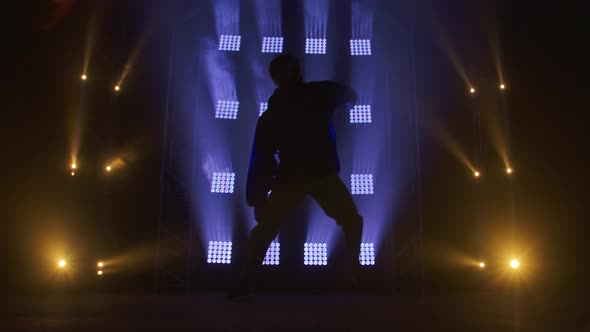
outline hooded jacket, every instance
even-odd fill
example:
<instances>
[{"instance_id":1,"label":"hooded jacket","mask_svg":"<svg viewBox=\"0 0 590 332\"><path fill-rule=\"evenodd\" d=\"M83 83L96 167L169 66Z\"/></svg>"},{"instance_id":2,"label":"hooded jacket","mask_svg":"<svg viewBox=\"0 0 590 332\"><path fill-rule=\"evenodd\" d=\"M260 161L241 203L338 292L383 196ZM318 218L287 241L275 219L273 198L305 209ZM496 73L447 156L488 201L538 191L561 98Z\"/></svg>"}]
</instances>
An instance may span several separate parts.
<instances>
[{"instance_id":1,"label":"hooded jacket","mask_svg":"<svg viewBox=\"0 0 590 332\"><path fill-rule=\"evenodd\" d=\"M258 206L263 205L273 184L278 183L299 183L340 172L340 164L338 156L332 119L334 111L338 109L350 110L356 101L356 93L350 88L331 81L308 82L287 93L276 89L268 102L268 108L259 119L257 124L249 167L246 192L248 206Z\"/></svg>"}]
</instances>

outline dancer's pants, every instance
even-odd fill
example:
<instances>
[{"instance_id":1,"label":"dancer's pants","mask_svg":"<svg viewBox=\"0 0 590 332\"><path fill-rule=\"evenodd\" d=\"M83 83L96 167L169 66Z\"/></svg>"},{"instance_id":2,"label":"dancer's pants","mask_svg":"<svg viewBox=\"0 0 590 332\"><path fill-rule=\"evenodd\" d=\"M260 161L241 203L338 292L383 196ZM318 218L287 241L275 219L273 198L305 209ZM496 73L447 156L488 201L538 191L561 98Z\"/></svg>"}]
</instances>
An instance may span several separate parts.
<instances>
[{"instance_id":1,"label":"dancer's pants","mask_svg":"<svg viewBox=\"0 0 590 332\"><path fill-rule=\"evenodd\" d=\"M320 206L327 215L335 220L337 224L341 226L344 232L351 268L358 264L363 226L363 220L358 211L350 192L338 175L331 175L301 183L277 184L273 187L272 191L258 218L258 223L250 233L250 244L247 262L242 278L250 279L262 263L270 244L277 236L283 223L287 218L302 202L306 196L311 196Z\"/></svg>"}]
</instances>

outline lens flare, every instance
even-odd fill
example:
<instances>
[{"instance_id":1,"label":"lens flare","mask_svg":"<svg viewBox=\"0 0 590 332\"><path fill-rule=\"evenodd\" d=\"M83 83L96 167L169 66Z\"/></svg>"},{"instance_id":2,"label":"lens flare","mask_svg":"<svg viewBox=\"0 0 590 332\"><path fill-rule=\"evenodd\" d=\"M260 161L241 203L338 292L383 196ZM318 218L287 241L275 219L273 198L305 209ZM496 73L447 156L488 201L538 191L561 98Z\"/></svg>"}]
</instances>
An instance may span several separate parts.
<instances>
[{"instance_id":1,"label":"lens flare","mask_svg":"<svg viewBox=\"0 0 590 332\"><path fill-rule=\"evenodd\" d=\"M59 260L58 262L58 266L61 268L64 268L66 265L66 261L62 259L63 260Z\"/></svg>"},{"instance_id":2,"label":"lens flare","mask_svg":"<svg viewBox=\"0 0 590 332\"><path fill-rule=\"evenodd\" d=\"M510 265L512 269L518 269L520 265L520 264L519 260L515 259L513 259L510 261Z\"/></svg>"}]
</instances>

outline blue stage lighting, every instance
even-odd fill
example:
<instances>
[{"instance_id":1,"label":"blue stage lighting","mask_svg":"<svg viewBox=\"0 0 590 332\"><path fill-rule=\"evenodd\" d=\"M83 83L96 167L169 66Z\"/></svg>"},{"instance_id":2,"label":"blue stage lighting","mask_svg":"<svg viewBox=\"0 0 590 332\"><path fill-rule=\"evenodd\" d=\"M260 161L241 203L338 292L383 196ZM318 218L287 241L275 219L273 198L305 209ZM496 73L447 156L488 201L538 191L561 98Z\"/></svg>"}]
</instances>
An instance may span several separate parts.
<instances>
[{"instance_id":1,"label":"blue stage lighting","mask_svg":"<svg viewBox=\"0 0 590 332\"><path fill-rule=\"evenodd\" d=\"M363 56L370 55L372 54L371 47L371 40L369 39L351 39L350 42L350 49L351 55L356 56Z\"/></svg>"},{"instance_id":2,"label":"blue stage lighting","mask_svg":"<svg viewBox=\"0 0 590 332\"><path fill-rule=\"evenodd\" d=\"M373 182L373 174L351 174L351 193L354 195L369 195L374 193Z\"/></svg>"},{"instance_id":3,"label":"blue stage lighting","mask_svg":"<svg viewBox=\"0 0 590 332\"><path fill-rule=\"evenodd\" d=\"M371 111L371 106L369 105L355 105L350 111L350 123L370 123L372 122Z\"/></svg>"},{"instance_id":4,"label":"blue stage lighting","mask_svg":"<svg viewBox=\"0 0 590 332\"><path fill-rule=\"evenodd\" d=\"M283 37L263 37L262 46L262 53L282 53L283 51L283 44L284 40Z\"/></svg>"},{"instance_id":5,"label":"blue stage lighting","mask_svg":"<svg viewBox=\"0 0 590 332\"><path fill-rule=\"evenodd\" d=\"M241 37L240 35L222 35L220 36L219 45L219 50L224 51L240 51Z\"/></svg>"},{"instance_id":6,"label":"blue stage lighting","mask_svg":"<svg viewBox=\"0 0 590 332\"><path fill-rule=\"evenodd\" d=\"M327 245L324 243L304 243L304 265L327 265Z\"/></svg>"},{"instance_id":7,"label":"blue stage lighting","mask_svg":"<svg viewBox=\"0 0 590 332\"><path fill-rule=\"evenodd\" d=\"M326 39L314 38L308 38L306 39L305 52L307 54L326 54L326 45L327 41Z\"/></svg>"},{"instance_id":8,"label":"blue stage lighting","mask_svg":"<svg viewBox=\"0 0 590 332\"><path fill-rule=\"evenodd\" d=\"M235 173L219 172L214 172L211 184L211 193L215 193L230 194L234 192L235 177Z\"/></svg>"},{"instance_id":9,"label":"blue stage lighting","mask_svg":"<svg viewBox=\"0 0 590 332\"><path fill-rule=\"evenodd\" d=\"M260 116L266 111L268 107L268 103L266 102L261 102L259 108L259 116Z\"/></svg>"},{"instance_id":10,"label":"blue stage lighting","mask_svg":"<svg viewBox=\"0 0 590 332\"><path fill-rule=\"evenodd\" d=\"M375 265L375 261L374 244L372 243L361 243L361 248L359 260L361 265Z\"/></svg>"},{"instance_id":11,"label":"blue stage lighting","mask_svg":"<svg viewBox=\"0 0 590 332\"><path fill-rule=\"evenodd\" d=\"M207 263L214 264L231 264L232 242L218 241L210 241L208 250Z\"/></svg>"},{"instance_id":12,"label":"blue stage lighting","mask_svg":"<svg viewBox=\"0 0 590 332\"><path fill-rule=\"evenodd\" d=\"M273 243L275 242L271 243L268 249L265 257L262 264L265 265L279 265L280 259L280 243Z\"/></svg>"},{"instance_id":13,"label":"blue stage lighting","mask_svg":"<svg viewBox=\"0 0 590 332\"><path fill-rule=\"evenodd\" d=\"M215 118L226 119L237 119L238 112L239 108L239 102L237 101L218 100L216 108Z\"/></svg>"}]
</instances>

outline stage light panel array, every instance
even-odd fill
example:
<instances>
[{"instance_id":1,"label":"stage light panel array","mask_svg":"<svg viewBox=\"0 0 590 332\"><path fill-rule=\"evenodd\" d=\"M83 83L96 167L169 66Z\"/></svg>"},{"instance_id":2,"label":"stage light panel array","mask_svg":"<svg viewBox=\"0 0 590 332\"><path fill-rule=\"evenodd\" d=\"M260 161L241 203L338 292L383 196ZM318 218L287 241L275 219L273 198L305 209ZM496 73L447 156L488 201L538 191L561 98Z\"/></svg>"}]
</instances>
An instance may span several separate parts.
<instances>
[{"instance_id":1,"label":"stage light panel array","mask_svg":"<svg viewBox=\"0 0 590 332\"><path fill-rule=\"evenodd\" d=\"M214 172L211 183L211 193L229 194L234 193L235 177L235 173L223 172Z\"/></svg>"},{"instance_id":2,"label":"stage light panel array","mask_svg":"<svg viewBox=\"0 0 590 332\"><path fill-rule=\"evenodd\" d=\"M361 265L375 265L375 261L374 244L372 243L361 243L361 248L359 260Z\"/></svg>"},{"instance_id":3,"label":"stage light panel array","mask_svg":"<svg viewBox=\"0 0 590 332\"><path fill-rule=\"evenodd\" d=\"M326 39L316 38L306 38L305 51L306 54L326 54L326 47L327 41Z\"/></svg>"},{"instance_id":4,"label":"stage light panel array","mask_svg":"<svg viewBox=\"0 0 590 332\"><path fill-rule=\"evenodd\" d=\"M238 51L240 50L241 40L241 36L239 35L221 35L219 41L219 50L224 51Z\"/></svg>"},{"instance_id":5,"label":"stage light panel array","mask_svg":"<svg viewBox=\"0 0 590 332\"><path fill-rule=\"evenodd\" d=\"M260 116L266 111L268 107L268 103L266 102L261 102L259 108L259 116Z\"/></svg>"},{"instance_id":6,"label":"stage light panel array","mask_svg":"<svg viewBox=\"0 0 590 332\"><path fill-rule=\"evenodd\" d=\"M351 174L351 193L354 195L371 195L374 193L373 180L373 174Z\"/></svg>"},{"instance_id":7,"label":"stage light panel array","mask_svg":"<svg viewBox=\"0 0 590 332\"><path fill-rule=\"evenodd\" d=\"M355 105L350 111L350 123L356 124L357 123L371 123L372 121L371 110L371 106L369 105Z\"/></svg>"},{"instance_id":8,"label":"stage light panel array","mask_svg":"<svg viewBox=\"0 0 590 332\"><path fill-rule=\"evenodd\" d=\"M350 42L350 52L352 56L364 56L371 55L372 53L371 44L371 40L369 39L351 39Z\"/></svg>"},{"instance_id":9,"label":"stage light panel array","mask_svg":"<svg viewBox=\"0 0 590 332\"><path fill-rule=\"evenodd\" d=\"M280 261L280 243L276 243L274 242L272 243L271 243L268 249L262 264L265 265L279 265Z\"/></svg>"},{"instance_id":10,"label":"stage light panel array","mask_svg":"<svg viewBox=\"0 0 590 332\"><path fill-rule=\"evenodd\" d=\"M327 245L324 243L304 243L304 265L327 265Z\"/></svg>"},{"instance_id":11,"label":"stage light panel array","mask_svg":"<svg viewBox=\"0 0 590 332\"><path fill-rule=\"evenodd\" d=\"M215 118L224 119L230 119L234 120L237 119L239 107L239 101L218 100L216 107Z\"/></svg>"},{"instance_id":12,"label":"stage light panel array","mask_svg":"<svg viewBox=\"0 0 590 332\"><path fill-rule=\"evenodd\" d=\"M283 45L284 41L283 37L263 37L262 45L262 49L261 52L264 53L282 53L283 51Z\"/></svg>"},{"instance_id":13,"label":"stage light panel array","mask_svg":"<svg viewBox=\"0 0 590 332\"><path fill-rule=\"evenodd\" d=\"M208 250L207 263L214 264L231 264L232 242L218 241L210 241Z\"/></svg>"}]
</instances>

